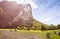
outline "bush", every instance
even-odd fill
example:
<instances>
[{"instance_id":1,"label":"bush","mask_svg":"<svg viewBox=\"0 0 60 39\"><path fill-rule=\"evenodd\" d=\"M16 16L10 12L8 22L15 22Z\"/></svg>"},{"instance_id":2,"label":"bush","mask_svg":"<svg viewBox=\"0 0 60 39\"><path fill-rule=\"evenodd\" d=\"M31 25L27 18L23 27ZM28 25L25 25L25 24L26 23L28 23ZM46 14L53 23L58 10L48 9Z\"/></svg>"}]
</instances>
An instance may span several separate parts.
<instances>
[{"instance_id":1,"label":"bush","mask_svg":"<svg viewBox=\"0 0 60 39\"><path fill-rule=\"evenodd\" d=\"M55 34L58 32L54 31L54 35Z\"/></svg>"},{"instance_id":2,"label":"bush","mask_svg":"<svg viewBox=\"0 0 60 39\"><path fill-rule=\"evenodd\" d=\"M46 38L50 38L51 37L49 32L46 33Z\"/></svg>"},{"instance_id":3,"label":"bush","mask_svg":"<svg viewBox=\"0 0 60 39\"><path fill-rule=\"evenodd\" d=\"M57 33L57 35L60 35L60 29Z\"/></svg>"}]
</instances>

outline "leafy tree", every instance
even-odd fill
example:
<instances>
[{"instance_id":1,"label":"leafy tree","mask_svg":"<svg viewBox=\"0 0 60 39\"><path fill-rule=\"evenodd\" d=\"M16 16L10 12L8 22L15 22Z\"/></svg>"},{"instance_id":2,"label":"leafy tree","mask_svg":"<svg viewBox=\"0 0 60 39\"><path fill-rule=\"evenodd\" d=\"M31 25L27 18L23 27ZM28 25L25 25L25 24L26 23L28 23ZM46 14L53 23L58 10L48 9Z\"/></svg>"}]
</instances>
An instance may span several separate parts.
<instances>
[{"instance_id":1,"label":"leafy tree","mask_svg":"<svg viewBox=\"0 0 60 39\"><path fill-rule=\"evenodd\" d=\"M60 29L60 24L59 25L58 23L57 28Z\"/></svg>"},{"instance_id":2,"label":"leafy tree","mask_svg":"<svg viewBox=\"0 0 60 39\"><path fill-rule=\"evenodd\" d=\"M47 30L47 28L43 25L41 25L41 30Z\"/></svg>"},{"instance_id":3,"label":"leafy tree","mask_svg":"<svg viewBox=\"0 0 60 39\"><path fill-rule=\"evenodd\" d=\"M52 23L49 27L49 30L56 30L58 28L54 25Z\"/></svg>"}]
</instances>

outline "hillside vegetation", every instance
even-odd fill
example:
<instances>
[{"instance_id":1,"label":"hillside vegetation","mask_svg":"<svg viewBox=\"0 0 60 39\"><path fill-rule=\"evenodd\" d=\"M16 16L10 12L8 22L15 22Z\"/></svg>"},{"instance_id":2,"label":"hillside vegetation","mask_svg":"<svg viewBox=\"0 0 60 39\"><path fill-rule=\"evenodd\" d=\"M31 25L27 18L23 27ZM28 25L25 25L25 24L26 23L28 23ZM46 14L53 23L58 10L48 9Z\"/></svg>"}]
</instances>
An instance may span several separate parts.
<instances>
[{"instance_id":1,"label":"hillside vegetation","mask_svg":"<svg viewBox=\"0 0 60 39\"><path fill-rule=\"evenodd\" d=\"M40 22L35 19L33 19L33 28L38 29L36 30L41 30L42 26L47 27L47 29L49 25L43 24L45 23Z\"/></svg>"},{"instance_id":2,"label":"hillside vegetation","mask_svg":"<svg viewBox=\"0 0 60 39\"><path fill-rule=\"evenodd\" d=\"M37 30L56 30L60 29L60 24L55 25L51 24L52 25L45 24L36 20L37 19L33 19L33 24L32 29Z\"/></svg>"}]
</instances>

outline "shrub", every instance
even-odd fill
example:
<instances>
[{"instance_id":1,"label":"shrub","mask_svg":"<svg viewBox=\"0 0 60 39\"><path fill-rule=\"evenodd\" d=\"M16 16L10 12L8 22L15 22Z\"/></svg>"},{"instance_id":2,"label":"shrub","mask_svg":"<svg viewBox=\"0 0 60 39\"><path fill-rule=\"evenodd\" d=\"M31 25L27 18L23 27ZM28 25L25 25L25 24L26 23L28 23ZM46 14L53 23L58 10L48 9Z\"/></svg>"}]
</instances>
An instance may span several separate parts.
<instances>
[{"instance_id":1,"label":"shrub","mask_svg":"<svg viewBox=\"0 0 60 39\"><path fill-rule=\"evenodd\" d=\"M54 35L55 34L58 32L54 31Z\"/></svg>"},{"instance_id":2,"label":"shrub","mask_svg":"<svg viewBox=\"0 0 60 39\"><path fill-rule=\"evenodd\" d=\"M60 35L60 29L57 33L57 35Z\"/></svg>"},{"instance_id":3,"label":"shrub","mask_svg":"<svg viewBox=\"0 0 60 39\"><path fill-rule=\"evenodd\" d=\"M49 32L46 33L46 38L50 38L51 37Z\"/></svg>"}]
</instances>

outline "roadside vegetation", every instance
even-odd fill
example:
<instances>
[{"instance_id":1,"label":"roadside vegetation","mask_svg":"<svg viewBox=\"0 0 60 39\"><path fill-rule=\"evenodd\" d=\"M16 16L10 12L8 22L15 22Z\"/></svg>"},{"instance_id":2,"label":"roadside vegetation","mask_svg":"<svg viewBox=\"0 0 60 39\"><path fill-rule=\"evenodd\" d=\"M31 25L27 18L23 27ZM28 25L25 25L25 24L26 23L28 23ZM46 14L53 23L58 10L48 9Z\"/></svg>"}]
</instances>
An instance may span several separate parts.
<instances>
[{"instance_id":1,"label":"roadside vegetation","mask_svg":"<svg viewBox=\"0 0 60 39\"><path fill-rule=\"evenodd\" d=\"M33 30L29 31L25 30L17 30L17 33L29 34L38 34L39 36L40 37L46 39L60 39L60 34L59 36L57 32L59 31L57 30L51 30L45 31ZM47 37L47 35L49 36L51 37ZM55 33L56 31L56 35ZM49 34L48 35L48 33L49 33Z\"/></svg>"}]
</instances>

